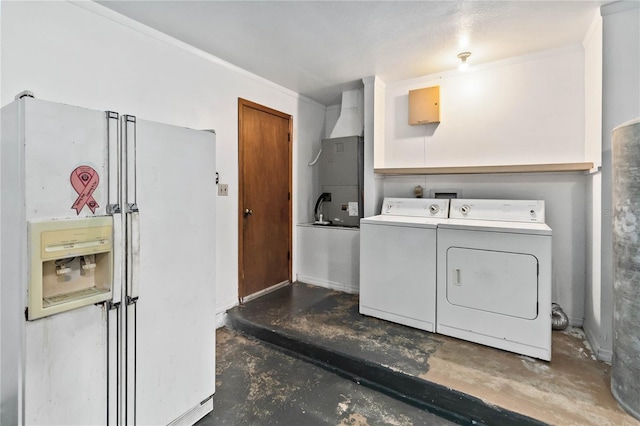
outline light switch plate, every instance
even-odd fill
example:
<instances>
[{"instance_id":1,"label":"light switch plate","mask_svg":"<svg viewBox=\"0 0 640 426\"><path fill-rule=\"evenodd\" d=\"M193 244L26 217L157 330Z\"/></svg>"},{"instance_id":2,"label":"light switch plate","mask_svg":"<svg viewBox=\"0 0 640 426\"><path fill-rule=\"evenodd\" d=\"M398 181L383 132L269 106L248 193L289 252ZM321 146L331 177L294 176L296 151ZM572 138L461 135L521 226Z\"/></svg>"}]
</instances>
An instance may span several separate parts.
<instances>
[{"instance_id":1,"label":"light switch plate","mask_svg":"<svg viewBox=\"0 0 640 426\"><path fill-rule=\"evenodd\" d=\"M218 195L221 196L228 196L228 184L219 184L218 187Z\"/></svg>"}]
</instances>

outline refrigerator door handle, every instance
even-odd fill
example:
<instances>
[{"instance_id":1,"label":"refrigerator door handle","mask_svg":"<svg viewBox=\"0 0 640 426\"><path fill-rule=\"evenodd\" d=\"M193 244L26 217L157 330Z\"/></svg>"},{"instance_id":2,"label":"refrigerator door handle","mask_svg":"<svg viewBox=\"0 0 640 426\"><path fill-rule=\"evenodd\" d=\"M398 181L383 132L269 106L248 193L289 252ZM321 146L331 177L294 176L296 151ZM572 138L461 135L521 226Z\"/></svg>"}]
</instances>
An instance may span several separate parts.
<instances>
[{"instance_id":1,"label":"refrigerator door handle","mask_svg":"<svg viewBox=\"0 0 640 426\"><path fill-rule=\"evenodd\" d=\"M119 114L112 111L106 111L108 147L108 169L109 173L108 186L108 204L106 208L107 214L112 215L121 213L120 200L121 202L121 188L119 183L121 159L121 147L119 131Z\"/></svg>"},{"instance_id":2,"label":"refrigerator door handle","mask_svg":"<svg viewBox=\"0 0 640 426\"><path fill-rule=\"evenodd\" d=\"M119 114L112 111L106 111L107 135L107 151L108 177L107 181L108 195L107 214L112 216L113 224L113 264L112 269L113 273L112 280L112 301L106 305L110 310L117 309L122 299L122 284L125 279L124 258L124 241L125 237L124 220L121 210L121 201L122 191L120 177L122 161Z\"/></svg>"},{"instance_id":3,"label":"refrigerator door handle","mask_svg":"<svg viewBox=\"0 0 640 426\"><path fill-rule=\"evenodd\" d=\"M108 304L109 309L114 309L121 303L122 297L122 283L125 278L124 259L124 245L123 247L124 232L121 214L113 214L113 245L112 286L112 296L111 303Z\"/></svg>"},{"instance_id":4,"label":"refrigerator door handle","mask_svg":"<svg viewBox=\"0 0 640 426\"><path fill-rule=\"evenodd\" d=\"M127 215L127 226L128 244L127 267L128 274L127 291L127 295L126 300L128 305L136 303L139 295L139 273L140 241L139 218L139 212L136 206L134 210L130 211Z\"/></svg>"},{"instance_id":5,"label":"refrigerator door handle","mask_svg":"<svg viewBox=\"0 0 640 426\"><path fill-rule=\"evenodd\" d=\"M136 363L137 357L137 307L134 302L125 307L126 317L124 326L125 330L124 339L126 343L124 353L124 384L123 382L124 393L122 401L123 407L122 412L123 418L121 425L125 426L137 424L136 417L137 405L136 401L137 391L137 385L136 381L137 373L137 367Z\"/></svg>"},{"instance_id":6,"label":"refrigerator door handle","mask_svg":"<svg viewBox=\"0 0 640 426\"><path fill-rule=\"evenodd\" d=\"M123 118L123 125L122 129L123 133L123 145L122 154L124 158L124 166L122 172L123 183L125 188L123 196L126 201L125 208L129 211L133 211L132 208L135 207L136 197L136 116L126 115Z\"/></svg>"}]
</instances>

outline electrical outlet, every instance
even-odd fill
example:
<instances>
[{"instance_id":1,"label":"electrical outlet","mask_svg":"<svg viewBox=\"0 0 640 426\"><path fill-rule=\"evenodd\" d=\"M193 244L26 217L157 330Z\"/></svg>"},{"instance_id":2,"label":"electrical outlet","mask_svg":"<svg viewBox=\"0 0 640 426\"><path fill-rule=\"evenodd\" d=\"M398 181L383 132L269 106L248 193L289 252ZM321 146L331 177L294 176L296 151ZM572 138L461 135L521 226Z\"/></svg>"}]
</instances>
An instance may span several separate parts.
<instances>
[{"instance_id":1,"label":"electrical outlet","mask_svg":"<svg viewBox=\"0 0 640 426\"><path fill-rule=\"evenodd\" d=\"M218 195L221 196L228 196L228 184L219 184L218 187Z\"/></svg>"}]
</instances>

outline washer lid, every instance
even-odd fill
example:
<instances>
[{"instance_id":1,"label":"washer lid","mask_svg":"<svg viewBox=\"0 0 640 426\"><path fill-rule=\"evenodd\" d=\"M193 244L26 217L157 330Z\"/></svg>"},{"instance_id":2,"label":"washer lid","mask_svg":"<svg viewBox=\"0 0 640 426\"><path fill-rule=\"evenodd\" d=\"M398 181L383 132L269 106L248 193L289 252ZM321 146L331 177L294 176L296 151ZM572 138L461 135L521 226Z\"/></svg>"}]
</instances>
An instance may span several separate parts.
<instances>
[{"instance_id":1,"label":"washer lid","mask_svg":"<svg viewBox=\"0 0 640 426\"><path fill-rule=\"evenodd\" d=\"M464 219L449 219L438 224L439 229L453 229L469 231L501 232L519 234L552 235L552 230L547 224L543 223L512 222L506 221L482 220Z\"/></svg>"},{"instance_id":2,"label":"washer lid","mask_svg":"<svg viewBox=\"0 0 640 426\"><path fill-rule=\"evenodd\" d=\"M430 228L435 229L443 219L428 218L422 217L403 216L383 215L379 215L361 219L360 225L372 225L395 226L423 228Z\"/></svg>"},{"instance_id":3,"label":"washer lid","mask_svg":"<svg viewBox=\"0 0 640 426\"><path fill-rule=\"evenodd\" d=\"M383 202L381 213L383 215L405 216L431 218L447 218L449 211L449 199L436 199L414 198L385 198Z\"/></svg>"}]
</instances>

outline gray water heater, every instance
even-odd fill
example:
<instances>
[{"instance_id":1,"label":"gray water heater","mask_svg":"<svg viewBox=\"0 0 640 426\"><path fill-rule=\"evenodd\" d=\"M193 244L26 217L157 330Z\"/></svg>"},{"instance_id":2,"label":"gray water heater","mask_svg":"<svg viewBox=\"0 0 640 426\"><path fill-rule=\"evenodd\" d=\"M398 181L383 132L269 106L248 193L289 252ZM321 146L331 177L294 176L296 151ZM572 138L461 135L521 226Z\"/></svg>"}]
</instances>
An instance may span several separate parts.
<instances>
[{"instance_id":1,"label":"gray water heater","mask_svg":"<svg viewBox=\"0 0 640 426\"><path fill-rule=\"evenodd\" d=\"M640 160L640 118L617 127L612 131L613 195L613 250L614 254L613 329L613 353L611 375L611 389L614 397L623 408L634 417L640 420L640 359L638 353L640 346L640 256L640 228L638 224L640 212L640 171L638 167Z\"/></svg>"},{"instance_id":2,"label":"gray water heater","mask_svg":"<svg viewBox=\"0 0 640 426\"><path fill-rule=\"evenodd\" d=\"M322 141L322 151L319 161L319 172L322 198L324 194L324 201L320 203L316 216L321 213L326 221L335 226L359 227L359 221L363 216L363 188L364 172L363 149L363 138L358 136L347 137L326 139Z\"/></svg>"}]
</instances>

